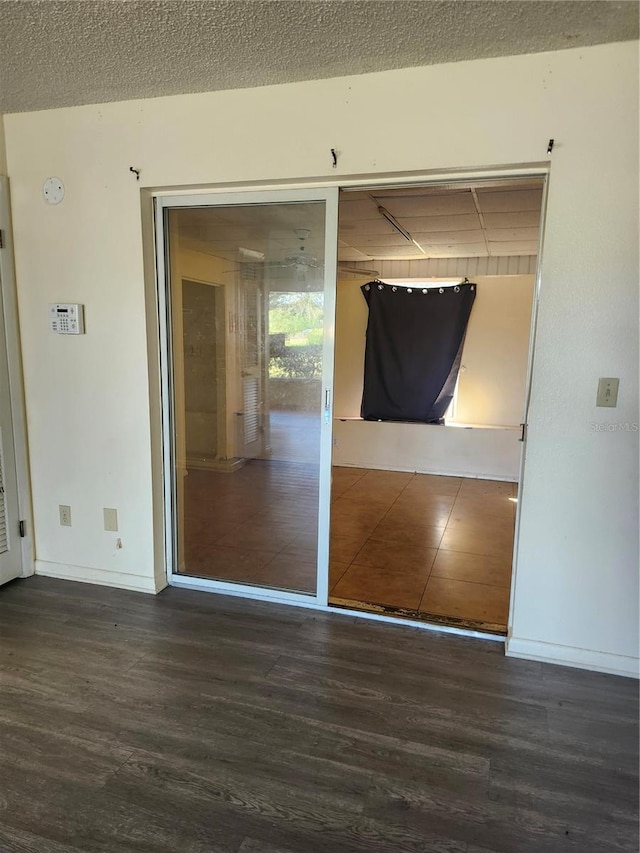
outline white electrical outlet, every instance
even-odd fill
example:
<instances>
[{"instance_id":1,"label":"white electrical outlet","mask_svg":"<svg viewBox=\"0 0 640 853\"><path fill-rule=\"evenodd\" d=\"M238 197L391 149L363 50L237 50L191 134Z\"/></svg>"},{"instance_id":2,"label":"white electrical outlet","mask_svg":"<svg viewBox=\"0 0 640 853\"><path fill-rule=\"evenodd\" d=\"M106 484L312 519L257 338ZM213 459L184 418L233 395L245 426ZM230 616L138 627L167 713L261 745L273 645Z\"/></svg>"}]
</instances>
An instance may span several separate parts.
<instances>
[{"instance_id":1,"label":"white electrical outlet","mask_svg":"<svg viewBox=\"0 0 640 853\"><path fill-rule=\"evenodd\" d=\"M67 505L59 505L59 518L61 526L72 526L71 515L71 507Z\"/></svg>"},{"instance_id":2,"label":"white electrical outlet","mask_svg":"<svg viewBox=\"0 0 640 853\"><path fill-rule=\"evenodd\" d=\"M118 531L117 509L113 508L103 508L104 526L105 531L113 532Z\"/></svg>"}]
</instances>

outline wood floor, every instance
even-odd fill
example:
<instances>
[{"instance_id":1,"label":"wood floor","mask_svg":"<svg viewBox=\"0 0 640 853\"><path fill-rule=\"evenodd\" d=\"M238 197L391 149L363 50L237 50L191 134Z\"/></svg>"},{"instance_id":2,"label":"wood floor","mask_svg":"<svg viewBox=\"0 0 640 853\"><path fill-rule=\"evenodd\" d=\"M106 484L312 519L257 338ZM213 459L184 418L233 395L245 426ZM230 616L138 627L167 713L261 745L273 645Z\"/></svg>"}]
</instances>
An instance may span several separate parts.
<instances>
[{"instance_id":1,"label":"wood floor","mask_svg":"<svg viewBox=\"0 0 640 853\"><path fill-rule=\"evenodd\" d=\"M174 589L152 596L33 577L0 587L0 852L7 853L379 853L638 853L638 692L633 680L505 658L500 642L473 640L301 609Z\"/></svg>"}]
</instances>

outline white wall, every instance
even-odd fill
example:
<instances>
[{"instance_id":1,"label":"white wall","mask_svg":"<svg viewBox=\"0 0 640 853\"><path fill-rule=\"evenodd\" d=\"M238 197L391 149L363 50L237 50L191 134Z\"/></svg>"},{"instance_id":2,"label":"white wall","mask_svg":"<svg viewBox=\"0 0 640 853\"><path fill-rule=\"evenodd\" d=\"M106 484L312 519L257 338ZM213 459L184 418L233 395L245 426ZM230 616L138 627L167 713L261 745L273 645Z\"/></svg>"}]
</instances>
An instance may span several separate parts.
<instances>
[{"instance_id":1,"label":"white wall","mask_svg":"<svg viewBox=\"0 0 640 853\"><path fill-rule=\"evenodd\" d=\"M476 277L477 291L464 344L461 370L459 375L456 422L502 426L517 426L523 421L524 413L534 276L500 276Z\"/></svg>"},{"instance_id":2,"label":"white wall","mask_svg":"<svg viewBox=\"0 0 640 853\"><path fill-rule=\"evenodd\" d=\"M533 163L545 160L547 139L554 138L537 350L510 653L552 657L602 668L633 671L638 657L638 434L592 430L591 424L637 422L638 358L638 115L637 42L558 52L409 69L347 78L6 116L7 152L12 189L39 570L152 589L160 582L161 558L154 552L151 439L140 201L140 187L247 182L309 181L316 178ZM82 338L55 337L47 331L46 305L55 298L86 303L88 333ZM619 408L594 408L597 377L621 377ZM43 204L40 187L48 175L60 175L68 191L58 208ZM113 536L102 531L101 507L118 506L124 549L115 550ZM57 517L58 502L74 507L74 527L60 528ZM330 147L340 150L338 170L331 169ZM299 104L305 104L305 122L299 122ZM142 170L139 184L128 167Z\"/></svg>"},{"instance_id":3,"label":"white wall","mask_svg":"<svg viewBox=\"0 0 640 853\"><path fill-rule=\"evenodd\" d=\"M477 283L477 292L467 330L459 379L457 422L497 426L517 426L523 421L534 275L516 275L512 276L477 276L472 280ZM336 335L334 405L335 417L359 418L362 398L366 330L368 319L368 309L360 288L366 279L339 277L336 307Z\"/></svg>"},{"instance_id":4,"label":"white wall","mask_svg":"<svg viewBox=\"0 0 640 853\"><path fill-rule=\"evenodd\" d=\"M369 425L365 432L361 421L340 419L359 419L362 396L365 344L368 310L360 289L363 279L341 277L338 283L336 317L334 461L338 465L516 480L519 475L520 455L519 430L512 430L523 421L534 276L478 276L473 279L477 284L477 293L466 334L459 383L456 423L477 425L462 432L456 427L435 427L401 424ZM478 425L507 428L496 430L476 429ZM451 432L451 435L439 435L438 431Z\"/></svg>"},{"instance_id":5,"label":"white wall","mask_svg":"<svg viewBox=\"0 0 640 853\"><path fill-rule=\"evenodd\" d=\"M332 464L342 466L514 481L518 479L521 452L520 429L443 426L411 423L397 423L334 419Z\"/></svg>"}]
</instances>

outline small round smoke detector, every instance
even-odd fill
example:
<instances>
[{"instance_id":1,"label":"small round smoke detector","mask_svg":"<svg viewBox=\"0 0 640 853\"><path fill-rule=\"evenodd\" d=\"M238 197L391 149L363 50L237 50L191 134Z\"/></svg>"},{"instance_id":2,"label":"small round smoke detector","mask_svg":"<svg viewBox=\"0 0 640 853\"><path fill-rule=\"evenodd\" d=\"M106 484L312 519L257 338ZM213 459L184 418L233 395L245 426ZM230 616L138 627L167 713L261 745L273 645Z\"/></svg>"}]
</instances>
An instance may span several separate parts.
<instances>
[{"instance_id":1,"label":"small round smoke detector","mask_svg":"<svg viewBox=\"0 0 640 853\"><path fill-rule=\"evenodd\" d=\"M43 184L43 197L46 202L53 205L57 205L63 200L65 192L63 183L61 179L57 177L48 177Z\"/></svg>"}]
</instances>

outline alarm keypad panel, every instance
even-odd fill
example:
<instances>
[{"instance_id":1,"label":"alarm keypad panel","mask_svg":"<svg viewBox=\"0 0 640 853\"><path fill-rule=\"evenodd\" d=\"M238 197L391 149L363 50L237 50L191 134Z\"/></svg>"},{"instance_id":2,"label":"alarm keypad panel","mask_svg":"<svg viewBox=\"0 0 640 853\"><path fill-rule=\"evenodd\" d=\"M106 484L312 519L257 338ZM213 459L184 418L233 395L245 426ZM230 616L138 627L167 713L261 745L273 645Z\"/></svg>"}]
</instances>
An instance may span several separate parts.
<instances>
[{"instance_id":1,"label":"alarm keypad panel","mask_svg":"<svg viewBox=\"0 0 640 853\"><path fill-rule=\"evenodd\" d=\"M49 306L50 330L57 334L70 335L84 334L84 305L75 303L56 303Z\"/></svg>"}]
</instances>

